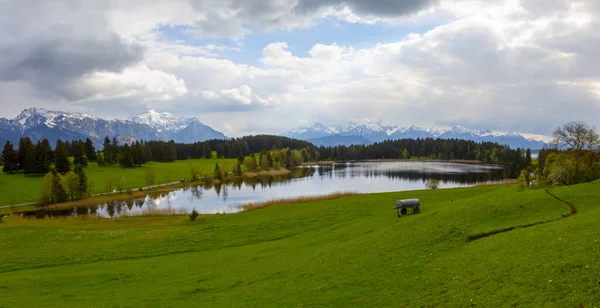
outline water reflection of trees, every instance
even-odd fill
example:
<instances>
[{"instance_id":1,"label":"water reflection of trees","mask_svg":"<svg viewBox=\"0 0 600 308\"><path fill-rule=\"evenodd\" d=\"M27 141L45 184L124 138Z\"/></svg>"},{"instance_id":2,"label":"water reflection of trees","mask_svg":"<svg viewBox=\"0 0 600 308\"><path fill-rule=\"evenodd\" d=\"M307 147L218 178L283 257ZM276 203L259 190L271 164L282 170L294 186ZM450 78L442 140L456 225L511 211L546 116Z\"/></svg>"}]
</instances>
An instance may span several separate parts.
<instances>
[{"instance_id":1,"label":"water reflection of trees","mask_svg":"<svg viewBox=\"0 0 600 308\"><path fill-rule=\"evenodd\" d=\"M480 182L499 181L506 178L505 170L490 170L490 172L484 173L454 173L432 172L409 171L409 170L398 171L374 169L366 169L368 170L351 171L348 173L344 173L336 174L336 177L345 178L348 174L352 177L384 177L395 180L402 180L412 182L425 182L432 178L447 182L453 182L463 184L472 184Z\"/></svg>"},{"instance_id":2,"label":"water reflection of trees","mask_svg":"<svg viewBox=\"0 0 600 308\"><path fill-rule=\"evenodd\" d=\"M144 211L152 211L160 207L171 207L171 198L182 194L189 197L191 201L202 198L205 191L214 189L218 197L226 202L233 190L241 190L245 187L250 187L255 191L258 186L264 190L274 186L293 185L309 177L327 178L334 180L335 178L344 179L360 177L383 177L393 180L409 182L425 182L432 178L445 182L464 184L473 184L479 182L499 181L507 177L507 169L497 169L473 170L467 168L462 172L433 172L425 170L398 170L386 168L380 164L370 164L344 164L299 168L294 169L290 174L280 175L263 175L251 178L245 177L236 177L227 179L222 182L204 182L199 185L189 185L176 192L161 192L149 194L143 199L124 201L113 201L93 207L81 207L63 211L54 211L47 215L70 216L97 215L107 217L118 217L128 214L142 213ZM32 215L43 216L44 214L34 212Z\"/></svg>"}]
</instances>

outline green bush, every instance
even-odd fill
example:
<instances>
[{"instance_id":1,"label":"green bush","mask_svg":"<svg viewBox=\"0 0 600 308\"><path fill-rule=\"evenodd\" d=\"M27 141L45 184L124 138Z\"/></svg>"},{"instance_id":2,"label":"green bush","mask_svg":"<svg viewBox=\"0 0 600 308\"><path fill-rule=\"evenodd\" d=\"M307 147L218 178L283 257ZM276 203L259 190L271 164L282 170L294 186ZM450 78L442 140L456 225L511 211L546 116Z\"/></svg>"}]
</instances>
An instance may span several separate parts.
<instances>
[{"instance_id":1,"label":"green bush","mask_svg":"<svg viewBox=\"0 0 600 308\"><path fill-rule=\"evenodd\" d=\"M196 211L195 207L189 216L190 222L194 222L199 215L200 214Z\"/></svg>"},{"instance_id":2,"label":"green bush","mask_svg":"<svg viewBox=\"0 0 600 308\"><path fill-rule=\"evenodd\" d=\"M427 181L425 185L426 185L427 188L435 190L435 189L439 188L439 180L435 179L431 179Z\"/></svg>"}]
</instances>

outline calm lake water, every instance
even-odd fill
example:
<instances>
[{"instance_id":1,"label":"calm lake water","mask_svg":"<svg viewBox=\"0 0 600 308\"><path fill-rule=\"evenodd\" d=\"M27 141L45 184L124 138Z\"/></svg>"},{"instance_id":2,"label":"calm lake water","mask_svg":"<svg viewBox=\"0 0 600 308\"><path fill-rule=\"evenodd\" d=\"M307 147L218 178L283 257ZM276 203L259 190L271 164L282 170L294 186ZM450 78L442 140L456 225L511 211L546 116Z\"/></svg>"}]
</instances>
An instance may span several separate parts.
<instances>
[{"instance_id":1,"label":"calm lake water","mask_svg":"<svg viewBox=\"0 0 600 308\"><path fill-rule=\"evenodd\" d=\"M158 195L148 195L145 199L122 202L112 202L89 208L80 208L55 214L70 215L95 214L106 217L115 217L142 214L149 211L164 211L170 213L188 213L194 208L201 213L213 214L239 212L241 204L291 197L321 195L337 192L371 193L425 189L425 183L430 179L439 179L441 188L447 188L473 186L478 183L492 183L502 181L507 177L503 166L466 164L437 162L363 162L361 163L338 163L326 166L308 166L294 169L292 174L283 176L266 176L253 179L239 179L230 183L215 186L207 185L197 185Z\"/></svg>"}]
</instances>

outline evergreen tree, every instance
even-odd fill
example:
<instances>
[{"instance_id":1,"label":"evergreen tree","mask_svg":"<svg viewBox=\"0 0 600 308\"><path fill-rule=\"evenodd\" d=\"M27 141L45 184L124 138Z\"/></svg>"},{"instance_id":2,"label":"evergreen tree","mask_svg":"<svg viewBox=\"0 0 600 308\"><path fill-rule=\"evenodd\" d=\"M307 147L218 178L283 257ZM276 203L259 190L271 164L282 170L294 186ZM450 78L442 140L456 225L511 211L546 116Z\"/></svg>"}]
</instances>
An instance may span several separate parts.
<instances>
[{"instance_id":1,"label":"evergreen tree","mask_svg":"<svg viewBox=\"0 0 600 308\"><path fill-rule=\"evenodd\" d=\"M35 147L29 138L25 137L20 139L18 157L19 155L19 168L23 170L24 174L29 174L34 173L35 159L34 150L35 152Z\"/></svg>"},{"instance_id":2,"label":"evergreen tree","mask_svg":"<svg viewBox=\"0 0 600 308\"><path fill-rule=\"evenodd\" d=\"M237 176L241 176L242 174L242 168L240 162L238 161L235 166L234 171L234 175Z\"/></svg>"},{"instance_id":3,"label":"evergreen tree","mask_svg":"<svg viewBox=\"0 0 600 308\"><path fill-rule=\"evenodd\" d=\"M71 142L68 140L67 140L63 142L64 146L67 151L68 157L73 156L73 152L72 150L73 148ZM74 142L75 144L75 141Z\"/></svg>"},{"instance_id":4,"label":"evergreen tree","mask_svg":"<svg viewBox=\"0 0 600 308\"><path fill-rule=\"evenodd\" d=\"M28 149L25 150L26 154L25 160L24 162L23 171L25 175L34 174L38 173L37 172L36 165L37 167L37 145L29 144L23 146ZM40 172L40 174L44 174L48 171L47 169L42 172ZM40 144L39 141L38 144ZM43 155L46 156L48 155Z\"/></svg>"},{"instance_id":5,"label":"evergreen tree","mask_svg":"<svg viewBox=\"0 0 600 308\"><path fill-rule=\"evenodd\" d=\"M125 144L122 151L121 158L119 162L120 166L123 168L132 168L135 166L134 163L134 157L132 151L132 149L127 145L129 144Z\"/></svg>"},{"instance_id":6,"label":"evergreen tree","mask_svg":"<svg viewBox=\"0 0 600 308\"><path fill-rule=\"evenodd\" d=\"M149 143L145 142L142 145L144 149L144 157L146 162L155 160L153 155L152 148Z\"/></svg>"},{"instance_id":7,"label":"evergreen tree","mask_svg":"<svg viewBox=\"0 0 600 308\"><path fill-rule=\"evenodd\" d=\"M45 157L47 157L48 163L48 167L54 160L54 152L49 143L48 139L44 138L40 143L40 150L45 152ZM50 169L48 168L46 169L45 169L43 173L45 173L49 171Z\"/></svg>"},{"instance_id":8,"label":"evergreen tree","mask_svg":"<svg viewBox=\"0 0 600 308\"><path fill-rule=\"evenodd\" d=\"M168 149L167 155L168 155L167 159L171 162L177 160L177 151L176 146L174 141L170 141L168 144Z\"/></svg>"},{"instance_id":9,"label":"evergreen tree","mask_svg":"<svg viewBox=\"0 0 600 308\"><path fill-rule=\"evenodd\" d=\"M217 163L214 170L214 179L218 180L222 180L222 174L219 164Z\"/></svg>"},{"instance_id":10,"label":"evergreen tree","mask_svg":"<svg viewBox=\"0 0 600 308\"><path fill-rule=\"evenodd\" d=\"M532 165L532 161L531 150L529 148L526 150L526 154L525 163L528 168L529 167Z\"/></svg>"},{"instance_id":11,"label":"evergreen tree","mask_svg":"<svg viewBox=\"0 0 600 308\"><path fill-rule=\"evenodd\" d=\"M24 170L25 168L27 157L29 153L29 152L33 150L33 144L29 138L27 137L23 137L25 138L20 138L19 145L18 156L19 160L18 165L19 170Z\"/></svg>"},{"instance_id":12,"label":"evergreen tree","mask_svg":"<svg viewBox=\"0 0 600 308\"><path fill-rule=\"evenodd\" d=\"M14 149L13 144L8 141L7 141L2 152L4 169L2 170L6 173L13 173L17 171L18 171L18 167L19 159L18 154Z\"/></svg>"},{"instance_id":13,"label":"evergreen tree","mask_svg":"<svg viewBox=\"0 0 600 308\"><path fill-rule=\"evenodd\" d=\"M106 164L110 164L114 163L113 152L111 149L111 145L110 140L107 135L104 140L103 146L103 150L104 158Z\"/></svg>"},{"instance_id":14,"label":"evergreen tree","mask_svg":"<svg viewBox=\"0 0 600 308\"><path fill-rule=\"evenodd\" d=\"M55 165L56 171L62 174L65 174L71 170L70 165L70 163L68 155L68 151L65 144L59 139L57 142L55 149L54 155L55 159Z\"/></svg>"},{"instance_id":15,"label":"evergreen tree","mask_svg":"<svg viewBox=\"0 0 600 308\"><path fill-rule=\"evenodd\" d=\"M34 158L32 163L32 167L31 174L44 174L50 171L51 161L51 157L52 157L49 153L53 151L48 151L49 147L49 143L46 143L39 141L35 146L34 153Z\"/></svg>"},{"instance_id":16,"label":"evergreen tree","mask_svg":"<svg viewBox=\"0 0 600 308\"><path fill-rule=\"evenodd\" d=\"M87 158L85 154L85 149L84 145L81 141L77 141L72 143L72 150L74 159L73 164L76 166L87 167L88 163Z\"/></svg>"},{"instance_id":17,"label":"evergreen tree","mask_svg":"<svg viewBox=\"0 0 600 308\"><path fill-rule=\"evenodd\" d=\"M114 136L111 143L110 149L112 153L112 160L111 164L113 163L117 163L119 160L119 156L120 154L119 149L119 145L117 140Z\"/></svg>"},{"instance_id":18,"label":"evergreen tree","mask_svg":"<svg viewBox=\"0 0 600 308\"><path fill-rule=\"evenodd\" d=\"M133 155L134 165L140 166L145 163L146 163L145 151L144 151L143 147L139 141L135 141L137 142L133 146L132 144Z\"/></svg>"},{"instance_id":19,"label":"evergreen tree","mask_svg":"<svg viewBox=\"0 0 600 308\"><path fill-rule=\"evenodd\" d=\"M88 191L88 183L87 176L84 170L81 166L76 166L75 169L75 173L76 173L78 177L79 183L78 191L80 195L81 196L85 195L86 191Z\"/></svg>"},{"instance_id":20,"label":"evergreen tree","mask_svg":"<svg viewBox=\"0 0 600 308\"><path fill-rule=\"evenodd\" d=\"M86 138L85 144L84 146L85 154L88 160L91 161L97 161L96 149L95 148L90 138Z\"/></svg>"},{"instance_id":21,"label":"evergreen tree","mask_svg":"<svg viewBox=\"0 0 600 308\"><path fill-rule=\"evenodd\" d=\"M408 151L405 147L402 152L402 159L408 159L409 157Z\"/></svg>"},{"instance_id":22,"label":"evergreen tree","mask_svg":"<svg viewBox=\"0 0 600 308\"><path fill-rule=\"evenodd\" d=\"M204 157L205 159L209 159L212 158L212 151L209 149L207 145L204 145L203 150Z\"/></svg>"}]
</instances>

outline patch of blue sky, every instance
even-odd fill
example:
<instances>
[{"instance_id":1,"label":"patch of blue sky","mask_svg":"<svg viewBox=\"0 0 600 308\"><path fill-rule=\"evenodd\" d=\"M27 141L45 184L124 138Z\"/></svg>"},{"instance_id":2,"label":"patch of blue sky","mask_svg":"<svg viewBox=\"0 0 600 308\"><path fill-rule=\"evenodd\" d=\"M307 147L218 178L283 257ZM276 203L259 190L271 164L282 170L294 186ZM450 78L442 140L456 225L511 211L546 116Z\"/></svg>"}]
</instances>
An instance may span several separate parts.
<instances>
[{"instance_id":1,"label":"patch of blue sky","mask_svg":"<svg viewBox=\"0 0 600 308\"><path fill-rule=\"evenodd\" d=\"M357 49L370 47L380 43L383 44L405 40L409 34L414 33L423 34L448 21L448 16L437 16L433 18L425 18L415 21L395 24L389 23L382 23L368 24L347 22L331 17L315 21L310 27L289 30L277 29L264 30L259 28L247 26L250 33L241 39L211 39L199 38L193 35L193 27L185 26L165 26L158 29L162 40L169 42L179 42L194 46L200 46L212 44L234 48L239 50L223 50L218 52L220 56L238 63L259 66L261 65L262 51L268 44L276 42L286 42L293 55L300 57L309 57L308 51L316 44L350 46Z\"/></svg>"}]
</instances>

